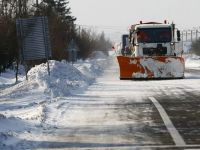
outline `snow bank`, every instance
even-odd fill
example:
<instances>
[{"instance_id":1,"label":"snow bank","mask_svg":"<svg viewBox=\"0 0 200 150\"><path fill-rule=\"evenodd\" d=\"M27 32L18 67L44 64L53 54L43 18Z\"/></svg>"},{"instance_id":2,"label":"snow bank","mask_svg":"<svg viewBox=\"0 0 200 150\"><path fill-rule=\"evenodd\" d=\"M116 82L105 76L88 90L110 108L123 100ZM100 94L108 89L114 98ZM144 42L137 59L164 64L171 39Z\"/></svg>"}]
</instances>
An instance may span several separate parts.
<instances>
[{"instance_id":1,"label":"snow bank","mask_svg":"<svg viewBox=\"0 0 200 150\"><path fill-rule=\"evenodd\" d=\"M90 56L91 59L93 60L102 59L106 59L107 57L108 56L101 51L94 51Z\"/></svg>"},{"instance_id":2,"label":"snow bank","mask_svg":"<svg viewBox=\"0 0 200 150\"><path fill-rule=\"evenodd\" d=\"M103 72L103 68L104 69L106 64L104 59L100 59L96 60L89 60L83 61L79 60L75 65L74 63L74 67L76 67L79 71L90 79L93 80Z\"/></svg>"},{"instance_id":3,"label":"snow bank","mask_svg":"<svg viewBox=\"0 0 200 150\"><path fill-rule=\"evenodd\" d=\"M198 69L199 68L200 70L200 56L195 55L193 54L189 54L191 55L186 55L184 56L185 60L185 67L188 68L193 68Z\"/></svg>"},{"instance_id":4,"label":"snow bank","mask_svg":"<svg viewBox=\"0 0 200 150\"><path fill-rule=\"evenodd\" d=\"M49 61L50 69L50 76L48 75L47 70L47 64L42 64L37 66L33 68L28 72L28 76L29 80L33 81L34 79L39 85L39 87L44 89L45 93L51 94L51 96L55 97L62 96L66 96L72 94L73 92L81 90L85 88L93 82L97 75L99 75L103 70L105 63L105 56L102 54L97 53L99 54L95 56L100 57L104 57L100 59L92 59L84 61L81 61L81 60L74 64L73 65L64 61L61 62L53 60Z\"/></svg>"},{"instance_id":5,"label":"snow bank","mask_svg":"<svg viewBox=\"0 0 200 150\"><path fill-rule=\"evenodd\" d=\"M14 84L16 82L16 78L15 77L16 73L15 70L7 69L6 70L6 71L0 74L0 87L2 87L6 85ZM21 65L19 65L18 74L18 80L21 81L23 80L23 76L25 75L25 71L23 66Z\"/></svg>"},{"instance_id":6,"label":"snow bank","mask_svg":"<svg viewBox=\"0 0 200 150\"><path fill-rule=\"evenodd\" d=\"M84 61L80 60L74 64L68 63L65 61L61 61L61 62L53 60L49 61L50 69L50 77L48 74L47 67L46 63L41 64L34 67L28 72L28 81L25 80L25 75L22 80L15 85L15 72L12 70L8 70L0 76L0 144L0 149L4 149L10 146L19 144L22 139L33 138L34 140L35 134L32 138L32 131L36 134L40 133L39 129L45 127L50 127L50 125L57 125L56 118L61 117L62 119L62 114L68 107L68 102L65 102L66 98L65 96L69 96L75 93L85 89L92 83L93 83L97 76L101 74L108 62L104 54L96 53L93 57L93 59L89 59ZM61 109L62 105L66 105L66 108ZM61 125L67 123L62 121ZM65 100L62 100L63 96ZM24 134L27 137L23 137ZM62 112L58 110L62 110ZM37 141L37 134L36 139Z\"/></svg>"},{"instance_id":7,"label":"snow bank","mask_svg":"<svg viewBox=\"0 0 200 150\"><path fill-rule=\"evenodd\" d=\"M8 83L8 80L15 80L14 78L10 79L8 74L10 73L4 74L7 76L5 80L4 77L0 77L0 81L3 83L0 86L2 89L5 88L4 91L0 91L0 96L3 97L9 96L13 98L19 97L30 93L34 93L35 90L42 91L51 97L67 96L84 89L94 81L96 77L97 76L101 73L107 64L107 56L100 52L96 52L92 55L94 59L89 59L85 61L80 60L74 64L68 63L65 61L61 61L61 62L53 60L49 60L50 72L50 76L48 75L47 68L47 64L45 63L36 66L31 69L28 73L28 82L26 81L24 76L24 81L13 86L7 87L3 84ZM10 82L13 83L14 81ZM13 72L12 75L14 75Z\"/></svg>"},{"instance_id":8,"label":"snow bank","mask_svg":"<svg viewBox=\"0 0 200 150\"><path fill-rule=\"evenodd\" d=\"M96 51L92 53L91 56L92 59L88 59L84 61L80 60L76 63L74 64L74 68L75 67L83 74L89 78L91 79L89 80L93 80L102 73L105 67L105 65L106 67L108 63L107 59L108 61L108 56L106 56L103 52L99 51Z\"/></svg>"},{"instance_id":9,"label":"snow bank","mask_svg":"<svg viewBox=\"0 0 200 150\"><path fill-rule=\"evenodd\" d=\"M8 118L2 114L0 114L0 123L1 121L0 126L0 133L3 132L8 132L14 129L16 131L21 131L25 129L26 128L28 128L28 124L27 127L25 124L25 126L23 125L22 127L22 124L23 120L19 119L20 118L10 117Z\"/></svg>"},{"instance_id":10,"label":"snow bank","mask_svg":"<svg viewBox=\"0 0 200 150\"><path fill-rule=\"evenodd\" d=\"M8 70L0 76L0 88L5 89L0 92L0 97L4 97L8 96L14 98L24 96L28 94L34 93L35 90L43 91L45 93L53 97L62 96L67 96L77 91L85 89L89 85L95 80L96 76L100 75L100 74L107 63L105 54L96 51L93 55L93 59L89 59L85 61L80 60L74 64L68 63L65 61L60 62L53 60L49 61L50 69L50 76L48 75L47 68L47 64L41 64L31 69L28 73L28 82L26 81L24 76L24 81L13 86L15 82L15 72L11 70Z\"/></svg>"},{"instance_id":11,"label":"snow bank","mask_svg":"<svg viewBox=\"0 0 200 150\"><path fill-rule=\"evenodd\" d=\"M48 75L47 70L47 64L44 64L44 63L33 68L28 72L28 76L29 80L37 82L40 88L43 88L45 93L52 94L50 95L54 97L61 96L65 96L70 95L71 91L74 90L81 88L83 88L89 85L91 81L83 74L76 68L71 64L64 62L65 61L61 62L51 60L50 62L49 60L50 70L50 76Z\"/></svg>"},{"instance_id":12,"label":"snow bank","mask_svg":"<svg viewBox=\"0 0 200 150\"><path fill-rule=\"evenodd\" d=\"M16 138L18 134L18 133L26 131L30 131L30 125L21 119L14 117L8 117L8 118L5 116L1 114L0 115L0 141L1 139L0 145L0 149L5 149L5 146L12 145L13 145L19 142L21 140L17 138ZM1 147L1 143L3 143L3 147Z\"/></svg>"}]
</instances>

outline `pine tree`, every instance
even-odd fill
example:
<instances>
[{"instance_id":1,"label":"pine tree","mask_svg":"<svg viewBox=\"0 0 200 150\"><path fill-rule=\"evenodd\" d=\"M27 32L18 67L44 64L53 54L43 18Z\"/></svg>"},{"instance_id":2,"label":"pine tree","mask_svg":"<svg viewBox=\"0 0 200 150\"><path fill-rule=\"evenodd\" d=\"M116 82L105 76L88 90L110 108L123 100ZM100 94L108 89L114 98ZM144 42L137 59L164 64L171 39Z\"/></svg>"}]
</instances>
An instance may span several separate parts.
<instances>
[{"instance_id":1,"label":"pine tree","mask_svg":"<svg viewBox=\"0 0 200 150\"><path fill-rule=\"evenodd\" d=\"M42 6L42 10L44 6L45 8L46 6L47 15L51 14L52 12L60 18L62 22L64 22L68 24L73 24L73 23L76 19L75 17L71 16L71 8L67 5L69 5L69 1L67 0L43 0L42 4L45 4L43 5Z\"/></svg>"},{"instance_id":2,"label":"pine tree","mask_svg":"<svg viewBox=\"0 0 200 150\"><path fill-rule=\"evenodd\" d=\"M55 1L56 5L56 11L63 22L69 23L73 23L76 19L75 17L71 16L71 9L69 6L68 8L69 2L68 0L57 0Z\"/></svg>"},{"instance_id":3,"label":"pine tree","mask_svg":"<svg viewBox=\"0 0 200 150\"><path fill-rule=\"evenodd\" d=\"M55 0L43 0L43 3L46 3L48 7L52 7L51 8L55 7Z\"/></svg>"}]
</instances>

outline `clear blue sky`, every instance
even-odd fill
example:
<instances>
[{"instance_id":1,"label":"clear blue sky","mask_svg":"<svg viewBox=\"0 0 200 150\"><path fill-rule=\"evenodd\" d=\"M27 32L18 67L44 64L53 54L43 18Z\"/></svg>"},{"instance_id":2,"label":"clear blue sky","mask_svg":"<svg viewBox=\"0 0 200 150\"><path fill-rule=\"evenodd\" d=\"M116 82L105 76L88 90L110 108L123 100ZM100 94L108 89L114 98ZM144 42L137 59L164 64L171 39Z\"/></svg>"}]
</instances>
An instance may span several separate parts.
<instances>
[{"instance_id":1,"label":"clear blue sky","mask_svg":"<svg viewBox=\"0 0 200 150\"><path fill-rule=\"evenodd\" d=\"M172 20L180 29L190 29L194 27L200 27L200 0L69 0L72 13L77 19L76 24L87 25L100 26L120 26L127 27L134 23L138 23L140 20L145 21L154 21L163 22L166 18L171 24Z\"/></svg>"}]
</instances>

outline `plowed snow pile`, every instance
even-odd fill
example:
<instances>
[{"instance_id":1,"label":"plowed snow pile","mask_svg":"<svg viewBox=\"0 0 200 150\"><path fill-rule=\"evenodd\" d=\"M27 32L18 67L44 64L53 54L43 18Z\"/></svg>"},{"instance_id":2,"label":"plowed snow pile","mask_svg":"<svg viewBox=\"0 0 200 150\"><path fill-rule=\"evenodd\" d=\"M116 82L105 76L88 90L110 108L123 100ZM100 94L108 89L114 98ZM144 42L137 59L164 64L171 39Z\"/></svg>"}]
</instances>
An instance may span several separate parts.
<instances>
[{"instance_id":1,"label":"plowed snow pile","mask_svg":"<svg viewBox=\"0 0 200 150\"><path fill-rule=\"evenodd\" d=\"M38 84L40 88L44 88L44 92L46 93L50 93L53 97L62 96L66 96L70 94L72 90L74 90L88 86L89 83L90 85L90 81L88 77L83 74L77 69L75 67L68 63L55 61L51 61L49 62L50 68L50 76L48 75L47 70L47 64L42 64L35 67L31 69L28 73L28 77L30 81L36 81Z\"/></svg>"},{"instance_id":2,"label":"plowed snow pile","mask_svg":"<svg viewBox=\"0 0 200 150\"><path fill-rule=\"evenodd\" d=\"M68 63L65 61L61 61L61 62L53 60L49 60L50 73L50 77L48 74L47 68L47 64L45 63L36 66L29 70L28 75L28 81L25 80L21 82L2 91L0 91L0 95L1 97L5 97L9 96L13 98L19 97L33 93L34 93L34 90L40 90L38 91L43 92L46 94L51 97L58 97L67 96L84 89L94 81L97 75L99 75L102 71L106 63L105 58L100 58L102 59L97 59L82 61L81 60L74 64Z\"/></svg>"},{"instance_id":3,"label":"plowed snow pile","mask_svg":"<svg viewBox=\"0 0 200 150\"><path fill-rule=\"evenodd\" d=\"M185 60L185 67L188 68L195 68L196 69L200 68L200 56L195 55L191 54L192 55L186 55L184 56Z\"/></svg>"},{"instance_id":4,"label":"plowed snow pile","mask_svg":"<svg viewBox=\"0 0 200 150\"><path fill-rule=\"evenodd\" d=\"M50 70L50 76L48 75L47 68L47 64L42 64L35 67L31 69L28 73L28 79L33 82L33 81L37 82L40 88L43 88L45 93L51 94L52 97L65 96L72 94L75 90L80 90L85 88L92 83L96 76L100 74L102 70L103 66L101 66L103 61L101 60L94 60L80 61L76 64L73 65L64 61L61 62L52 60L50 62L49 60Z\"/></svg>"},{"instance_id":5,"label":"plowed snow pile","mask_svg":"<svg viewBox=\"0 0 200 150\"><path fill-rule=\"evenodd\" d=\"M107 57L101 57L97 56L96 58L90 59L83 61L80 60L74 64L68 63L65 61L61 61L61 62L53 60L49 61L50 73L50 77L48 74L47 67L46 63L41 64L34 67L28 72L28 82L25 78L23 72L20 76L19 81L16 85L15 80L15 72L12 70L8 70L0 75L0 149L21 149L20 145L16 148L17 143L21 141L22 149L26 149L23 144L23 142L26 142L27 137L32 138L37 141L38 139L38 134L40 135L44 127L45 128L51 128L51 126L55 126L58 124L64 124L67 122L63 122L64 117L62 117L62 113L67 110L66 108L60 109L65 104L68 108L68 102L64 99L71 96L77 92L84 91L90 84L94 82L97 76L100 75L107 64ZM30 144L24 144L28 146Z\"/></svg>"}]
</instances>

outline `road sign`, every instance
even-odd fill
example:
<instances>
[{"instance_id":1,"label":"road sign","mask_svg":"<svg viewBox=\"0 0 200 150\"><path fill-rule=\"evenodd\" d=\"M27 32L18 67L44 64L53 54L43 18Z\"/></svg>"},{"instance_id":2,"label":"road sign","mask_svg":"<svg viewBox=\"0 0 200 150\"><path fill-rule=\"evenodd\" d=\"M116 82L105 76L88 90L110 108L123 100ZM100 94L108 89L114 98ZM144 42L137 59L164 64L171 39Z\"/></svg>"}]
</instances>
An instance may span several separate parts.
<instances>
[{"instance_id":1,"label":"road sign","mask_svg":"<svg viewBox=\"0 0 200 150\"><path fill-rule=\"evenodd\" d=\"M21 54L22 60L28 60L47 59L50 57L51 57L51 50L49 36L48 26L48 22L47 17L32 17L34 18L19 19L18 18L16 22L17 30L17 34L19 38L20 44Z\"/></svg>"}]
</instances>

